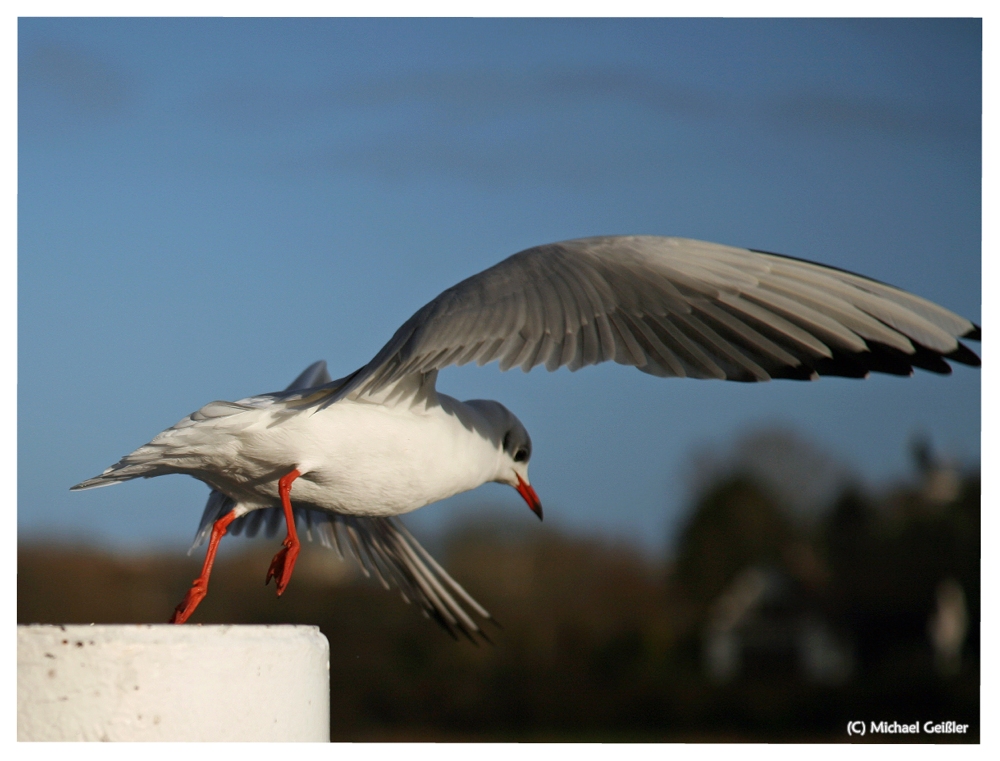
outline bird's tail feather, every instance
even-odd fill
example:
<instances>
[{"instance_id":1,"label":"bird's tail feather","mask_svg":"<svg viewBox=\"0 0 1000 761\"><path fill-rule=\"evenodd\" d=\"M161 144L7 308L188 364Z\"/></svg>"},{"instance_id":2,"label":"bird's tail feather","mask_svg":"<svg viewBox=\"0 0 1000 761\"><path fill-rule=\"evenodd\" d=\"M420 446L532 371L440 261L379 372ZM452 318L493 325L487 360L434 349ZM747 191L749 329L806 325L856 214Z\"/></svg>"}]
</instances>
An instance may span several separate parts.
<instances>
[{"instance_id":1,"label":"bird's tail feather","mask_svg":"<svg viewBox=\"0 0 1000 761\"><path fill-rule=\"evenodd\" d=\"M149 478L177 471L168 467L161 458L159 452L148 452L144 450L152 449L147 444L108 468L99 475L72 486L70 491L83 490L108 486L141 477Z\"/></svg>"}]
</instances>

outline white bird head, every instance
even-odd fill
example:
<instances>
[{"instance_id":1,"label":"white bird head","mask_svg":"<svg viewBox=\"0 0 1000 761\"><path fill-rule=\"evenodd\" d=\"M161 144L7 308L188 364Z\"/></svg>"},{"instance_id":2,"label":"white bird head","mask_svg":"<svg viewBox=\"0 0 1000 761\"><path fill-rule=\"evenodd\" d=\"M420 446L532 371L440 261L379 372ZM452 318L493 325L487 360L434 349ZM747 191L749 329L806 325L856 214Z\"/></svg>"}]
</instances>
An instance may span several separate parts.
<instances>
[{"instance_id":1,"label":"white bird head","mask_svg":"<svg viewBox=\"0 0 1000 761\"><path fill-rule=\"evenodd\" d=\"M469 400L464 403L480 412L489 422L500 453L501 461L494 481L507 484L516 489L531 509L541 520L543 516L542 505L528 478L528 467L532 452L531 439L526 429L517 417L501 404L492 400Z\"/></svg>"}]
</instances>

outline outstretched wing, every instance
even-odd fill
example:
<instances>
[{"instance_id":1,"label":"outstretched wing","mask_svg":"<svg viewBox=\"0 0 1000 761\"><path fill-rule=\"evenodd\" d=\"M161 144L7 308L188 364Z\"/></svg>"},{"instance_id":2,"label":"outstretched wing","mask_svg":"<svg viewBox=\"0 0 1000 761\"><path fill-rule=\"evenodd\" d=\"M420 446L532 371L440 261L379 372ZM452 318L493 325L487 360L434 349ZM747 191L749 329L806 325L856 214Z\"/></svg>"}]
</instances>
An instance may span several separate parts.
<instances>
[{"instance_id":1,"label":"outstretched wing","mask_svg":"<svg viewBox=\"0 0 1000 761\"><path fill-rule=\"evenodd\" d=\"M500 362L500 369L567 366L572 369L612 360L654 375L764 382L772 378L812 379L824 374L864 378L870 371L907 375L916 367L943 374L952 370L946 359L977 366L980 358L957 339L980 339L977 325L931 302L891 286L845 271L775 254L686 239L643 236L589 238L540 246L523 251L443 292L406 321L370 363L318 402L326 405L344 397L377 394L399 382L455 364Z\"/></svg>"}]
</instances>

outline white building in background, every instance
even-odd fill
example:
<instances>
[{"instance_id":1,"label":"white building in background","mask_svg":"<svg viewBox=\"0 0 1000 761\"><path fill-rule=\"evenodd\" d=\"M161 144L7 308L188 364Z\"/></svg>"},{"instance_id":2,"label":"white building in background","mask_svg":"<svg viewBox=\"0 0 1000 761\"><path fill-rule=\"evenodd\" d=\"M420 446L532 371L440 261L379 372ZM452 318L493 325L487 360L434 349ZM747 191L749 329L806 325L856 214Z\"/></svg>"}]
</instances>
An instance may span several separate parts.
<instances>
[{"instance_id":1,"label":"white building in background","mask_svg":"<svg viewBox=\"0 0 1000 761\"><path fill-rule=\"evenodd\" d=\"M704 666L710 678L717 683L725 683L741 675L786 672L812 683L834 686L849 681L854 669L854 658L850 648L833 630L819 613L810 609L795 588L795 582L780 570L752 565L743 570L713 602L703 634Z\"/></svg>"}]
</instances>

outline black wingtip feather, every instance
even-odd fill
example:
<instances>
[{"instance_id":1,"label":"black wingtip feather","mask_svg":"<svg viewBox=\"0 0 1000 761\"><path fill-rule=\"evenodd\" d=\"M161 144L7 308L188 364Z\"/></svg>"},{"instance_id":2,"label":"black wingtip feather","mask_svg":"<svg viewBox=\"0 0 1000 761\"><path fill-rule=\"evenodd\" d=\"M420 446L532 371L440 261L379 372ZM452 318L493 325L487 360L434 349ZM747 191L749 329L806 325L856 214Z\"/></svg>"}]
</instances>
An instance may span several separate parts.
<instances>
[{"instance_id":1,"label":"black wingtip feather","mask_svg":"<svg viewBox=\"0 0 1000 761\"><path fill-rule=\"evenodd\" d=\"M877 372L886 372L891 374L912 375L914 367L938 374L945 375L951 374L952 368L942 357L939 353L914 343L915 350L913 354L908 354L892 347L876 342L869 342L871 358L870 368ZM882 369L883 365L891 367L906 368L906 372L893 372L888 369Z\"/></svg>"},{"instance_id":2,"label":"black wingtip feather","mask_svg":"<svg viewBox=\"0 0 1000 761\"><path fill-rule=\"evenodd\" d=\"M813 360L809 363L814 371L821 376L834 376L854 378L866 378L870 372L858 358L862 355L854 354L836 354L832 357Z\"/></svg>"},{"instance_id":3,"label":"black wingtip feather","mask_svg":"<svg viewBox=\"0 0 1000 761\"><path fill-rule=\"evenodd\" d=\"M424 608L424 613L430 617L434 621L451 636L454 641L459 641L459 637L455 632L453 626L449 624L447 620L436 610Z\"/></svg>"},{"instance_id":4,"label":"black wingtip feather","mask_svg":"<svg viewBox=\"0 0 1000 761\"><path fill-rule=\"evenodd\" d=\"M495 647L495 643L483 630L478 628L471 631L461 623L451 623L436 609L430 606L423 605L420 609L424 616L433 620L456 642L461 640L460 634L478 647L480 643L475 635L479 635L487 643ZM491 616L488 620L493 622L502 631L503 627Z\"/></svg>"},{"instance_id":5,"label":"black wingtip feather","mask_svg":"<svg viewBox=\"0 0 1000 761\"><path fill-rule=\"evenodd\" d=\"M831 358L816 358L796 367L783 368L770 372L774 378L808 380L813 371L820 376L836 376L854 378L865 378L872 372L901 376L912 376L915 368L941 375L949 375L954 371L947 360L977 367L982 364L979 356L959 342L957 350L945 355L917 344L913 353L909 354L898 349L875 341L868 341L868 351L856 353L837 352Z\"/></svg>"},{"instance_id":6,"label":"black wingtip feather","mask_svg":"<svg viewBox=\"0 0 1000 761\"><path fill-rule=\"evenodd\" d=\"M973 324L973 328L960 337L970 340L981 342L981 327L977 325Z\"/></svg>"},{"instance_id":7,"label":"black wingtip feather","mask_svg":"<svg viewBox=\"0 0 1000 761\"><path fill-rule=\"evenodd\" d=\"M480 646L480 638L485 642L491 646L496 647L495 642L489 637L485 631L480 628L471 629L460 623L450 623L442 616L436 612L432 613L424 611L426 615L436 621L456 642L461 640L460 635L476 646Z\"/></svg>"},{"instance_id":8,"label":"black wingtip feather","mask_svg":"<svg viewBox=\"0 0 1000 761\"><path fill-rule=\"evenodd\" d=\"M467 629L465 626L458 626L459 630L471 643L477 647L480 647L479 643L471 633Z\"/></svg>"},{"instance_id":9,"label":"black wingtip feather","mask_svg":"<svg viewBox=\"0 0 1000 761\"><path fill-rule=\"evenodd\" d=\"M796 366L788 366L776 368L769 371L773 379L784 379L806 381L817 379L813 368L804 364Z\"/></svg>"},{"instance_id":10,"label":"black wingtip feather","mask_svg":"<svg viewBox=\"0 0 1000 761\"><path fill-rule=\"evenodd\" d=\"M981 366L981 360L978 355L960 342L957 349L946 356L946 358L963 364L975 367ZM979 338L971 339L972 340L979 340ZM965 337L969 337L967 334Z\"/></svg>"}]
</instances>

